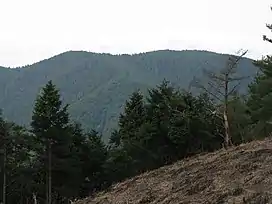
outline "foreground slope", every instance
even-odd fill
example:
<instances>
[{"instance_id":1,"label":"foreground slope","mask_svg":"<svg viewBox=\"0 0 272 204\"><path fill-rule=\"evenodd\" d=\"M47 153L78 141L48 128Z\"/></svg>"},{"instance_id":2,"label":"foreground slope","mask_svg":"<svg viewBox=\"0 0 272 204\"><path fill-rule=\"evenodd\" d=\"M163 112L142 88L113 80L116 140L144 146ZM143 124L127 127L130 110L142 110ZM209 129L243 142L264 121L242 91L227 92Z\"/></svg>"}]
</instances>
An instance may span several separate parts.
<instances>
[{"instance_id":1,"label":"foreground slope","mask_svg":"<svg viewBox=\"0 0 272 204\"><path fill-rule=\"evenodd\" d=\"M196 204L212 203L216 204L221 203L272 203L272 140L268 139L263 141L257 141L235 147L228 150L222 150L212 153L199 155L176 163L141 175L114 186L107 192L98 194L95 198L88 198L84 200L76 202L76 204L145 204L143 203L162 204L195 203Z\"/></svg>"},{"instance_id":2,"label":"foreground slope","mask_svg":"<svg viewBox=\"0 0 272 204\"><path fill-rule=\"evenodd\" d=\"M69 110L73 119L83 124L84 128L94 128L98 131L108 135L112 127L116 126L119 114L122 111L124 102L132 92L139 88L143 91L160 83L165 78L180 87L187 89L194 76L200 77L202 73L202 68L215 70L220 69L225 66L228 55L221 54L204 51L166 51L157 51L132 55L116 55L92 53L88 52L74 51L64 53L31 65L15 69L8 69L0 68L0 105L6 118L19 124L27 125L30 122L34 101L41 88L46 84L48 80L52 80L61 91L64 102L70 104ZM252 60L245 58L240 63L238 69L240 76L255 76L257 69L252 65ZM241 85L241 89L245 90L251 79L250 78L243 81Z\"/></svg>"}]
</instances>

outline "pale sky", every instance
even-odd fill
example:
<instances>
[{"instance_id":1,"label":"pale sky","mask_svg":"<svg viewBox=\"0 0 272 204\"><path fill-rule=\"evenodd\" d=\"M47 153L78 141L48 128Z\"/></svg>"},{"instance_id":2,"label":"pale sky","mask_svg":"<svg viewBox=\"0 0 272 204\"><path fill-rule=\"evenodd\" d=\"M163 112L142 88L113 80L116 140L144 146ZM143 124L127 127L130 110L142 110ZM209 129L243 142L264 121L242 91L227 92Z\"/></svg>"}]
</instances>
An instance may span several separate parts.
<instances>
[{"instance_id":1,"label":"pale sky","mask_svg":"<svg viewBox=\"0 0 272 204\"><path fill-rule=\"evenodd\" d=\"M262 34L272 35L265 26L266 23L272 23L271 0L141 0L13 0L0 0L0 66L9 66L14 67L33 63L60 53L70 50L82 50L96 52L105 52L114 54L121 53L136 53L162 49L172 49L179 50L190 49L207 50L225 53L233 53L241 48L249 50L248 57L256 59L266 54L272 54L272 45L262 41Z\"/></svg>"}]
</instances>

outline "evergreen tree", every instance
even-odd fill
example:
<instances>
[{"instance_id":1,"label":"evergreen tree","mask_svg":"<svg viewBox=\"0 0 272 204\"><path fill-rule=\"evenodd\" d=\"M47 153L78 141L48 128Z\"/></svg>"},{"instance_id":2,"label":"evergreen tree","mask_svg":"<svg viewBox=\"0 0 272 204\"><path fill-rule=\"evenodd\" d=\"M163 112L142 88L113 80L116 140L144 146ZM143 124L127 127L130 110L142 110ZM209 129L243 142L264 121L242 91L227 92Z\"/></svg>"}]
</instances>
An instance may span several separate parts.
<instances>
[{"instance_id":1,"label":"evergreen tree","mask_svg":"<svg viewBox=\"0 0 272 204\"><path fill-rule=\"evenodd\" d=\"M232 100L229 101L228 110L230 122L230 131L232 135L233 143L236 145L240 145L238 144L244 143L251 140L250 127L251 122L251 118L249 114L249 109L246 103L246 101L245 97L237 95L238 96L233 97Z\"/></svg>"},{"instance_id":2,"label":"evergreen tree","mask_svg":"<svg viewBox=\"0 0 272 204\"><path fill-rule=\"evenodd\" d=\"M254 134L260 137L266 137L271 133L272 129L272 116L271 118L272 110L271 106L272 100L272 56L267 56L261 60L256 62L256 64L260 69L260 74L256 77L254 82L249 86L249 93L250 95L248 101L248 105L250 109L251 113L254 130Z\"/></svg>"},{"instance_id":3,"label":"evergreen tree","mask_svg":"<svg viewBox=\"0 0 272 204\"><path fill-rule=\"evenodd\" d=\"M33 141L31 136L29 132L24 128L12 123L8 123L8 130L9 144L7 148L7 182L6 180L7 186L7 203L16 204L19 200L21 204L29 202L27 201L33 200L33 194L37 193L36 185L34 181L34 177L35 173L34 168L34 161L35 155L33 154L32 147L34 147Z\"/></svg>"},{"instance_id":4,"label":"evergreen tree","mask_svg":"<svg viewBox=\"0 0 272 204\"><path fill-rule=\"evenodd\" d=\"M185 92L180 95L180 105L174 110L170 120L171 123L170 126L169 136L173 144L173 148L176 152L176 159L180 159L186 156L193 155L200 152L212 151L221 147L221 143L224 139L218 135L222 135L223 127L220 118L214 116L212 113L215 109L214 105L212 101L207 94L202 94L196 97L190 93Z\"/></svg>"},{"instance_id":5,"label":"evergreen tree","mask_svg":"<svg viewBox=\"0 0 272 204\"><path fill-rule=\"evenodd\" d=\"M84 138L81 142L76 145L78 151L76 153L78 158L80 162L81 169L81 173L78 175L77 179L80 185L79 190L79 196L81 197L86 196L102 189L106 183L104 171L104 165L107 158L107 150L105 145L102 140L102 136L96 131L93 130L86 134L82 134ZM76 136L74 134L74 139L78 140Z\"/></svg>"},{"instance_id":6,"label":"evergreen tree","mask_svg":"<svg viewBox=\"0 0 272 204\"><path fill-rule=\"evenodd\" d=\"M31 200L33 190L35 186L33 182L31 163L31 147L33 144L29 136L29 132L25 129L13 123L8 122L3 120L0 115L0 120L1 156L1 203L7 203L14 204L19 202L21 203L25 203L29 200Z\"/></svg>"},{"instance_id":7,"label":"evergreen tree","mask_svg":"<svg viewBox=\"0 0 272 204\"><path fill-rule=\"evenodd\" d=\"M146 138L147 149L151 151L153 155L157 155L155 167L168 163L172 160L170 155L174 155L173 143L169 136L170 124L171 119L173 111L177 109L180 104L180 98L179 92L173 88L167 80L162 80L164 81L155 88L149 90L149 95L147 99L147 118L148 122L146 126L147 131L150 138Z\"/></svg>"},{"instance_id":8,"label":"evergreen tree","mask_svg":"<svg viewBox=\"0 0 272 204\"><path fill-rule=\"evenodd\" d=\"M136 92L133 92L130 98L126 101L124 113L125 114L121 114L119 120L119 133L122 144L125 145L126 142L132 142L132 140L137 141L139 138L136 137L138 130L139 132L139 128L145 121L145 116L146 116L144 104L143 99L143 95L138 91L134 91Z\"/></svg>"},{"instance_id":9,"label":"evergreen tree","mask_svg":"<svg viewBox=\"0 0 272 204\"><path fill-rule=\"evenodd\" d=\"M125 106L124 113L120 114L119 123L119 129L112 132L110 139L110 143L115 149L110 151L113 156L118 156L114 159L120 160L120 162L123 162L125 158L132 163L127 164L126 171L131 173L123 173L119 171L118 175L119 174L126 174L133 175L142 170L143 162L144 164L143 158L144 154L146 156L147 151L143 145L145 135L140 132L141 127L146 121L146 112L145 105L143 99L143 95L138 91L134 91L131 96L126 102ZM121 178L123 176L116 176ZM123 157L127 155L127 158ZM131 160L128 158L134 158Z\"/></svg>"},{"instance_id":10,"label":"evergreen tree","mask_svg":"<svg viewBox=\"0 0 272 204\"><path fill-rule=\"evenodd\" d=\"M67 111L67 105L63 107L60 98L59 90L57 90L55 85L53 85L52 81L49 81L43 89L41 94L37 97L34 108L31 125L32 131L35 135L39 145L37 151L40 158L40 164L45 164L45 171L40 170L42 178L41 179L42 181L46 180L46 204L52 204L53 193L55 198L59 200L61 196L67 196L63 191L63 187L65 183L71 174L69 175L68 171L70 170L68 163L68 161L71 155L70 152L71 139L67 131L69 124L69 115ZM64 194L65 195L60 195L60 192Z\"/></svg>"},{"instance_id":11,"label":"evergreen tree","mask_svg":"<svg viewBox=\"0 0 272 204\"><path fill-rule=\"evenodd\" d=\"M262 138L271 135L272 129L272 105L271 107L272 99L272 56L266 56L261 59L254 62L259 68L259 74L255 78L255 79L249 87L249 95L248 104L250 111L252 121L252 125L253 133L254 137ZM264 35L263 38L266 42L272 43L271 39ZM272 28L271 24L266 24L267 28L272 32Z\"/></svg>"}]
</instances>

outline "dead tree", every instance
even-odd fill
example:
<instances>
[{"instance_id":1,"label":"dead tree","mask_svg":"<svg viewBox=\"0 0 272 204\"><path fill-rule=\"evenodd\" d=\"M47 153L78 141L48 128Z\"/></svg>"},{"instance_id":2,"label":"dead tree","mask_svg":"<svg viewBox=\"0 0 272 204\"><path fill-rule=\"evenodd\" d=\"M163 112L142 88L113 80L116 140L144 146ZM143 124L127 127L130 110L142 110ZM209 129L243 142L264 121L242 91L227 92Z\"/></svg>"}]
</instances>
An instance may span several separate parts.
<instances>
[{"instance_id":1,"label":"dead tree","mask_svg":"<svg viewBox=\"0 0 272 204\"><path fill-rule=\"evenodd\" d=\"M221 111L216 111L215 115L216 114L222 119L225 132L224 135L224 147L226 148L232 145L232 141L229 128L229 122L228 105L230 100L230 96L236 92L238 87L243 79L247 78L249 77L242 77L236 76L237 70L237 66L240 60L246 55L247 51L245 51L239 51L237 55L233 55L229 57L226 66L217 73L213 70L203 70L204 76L208 76L208 81L206 86L200 83L200 80L194 79L193 84L196 87L201 89L208 94L217 101L221 103Z\"/></svg>"}]
</instances>

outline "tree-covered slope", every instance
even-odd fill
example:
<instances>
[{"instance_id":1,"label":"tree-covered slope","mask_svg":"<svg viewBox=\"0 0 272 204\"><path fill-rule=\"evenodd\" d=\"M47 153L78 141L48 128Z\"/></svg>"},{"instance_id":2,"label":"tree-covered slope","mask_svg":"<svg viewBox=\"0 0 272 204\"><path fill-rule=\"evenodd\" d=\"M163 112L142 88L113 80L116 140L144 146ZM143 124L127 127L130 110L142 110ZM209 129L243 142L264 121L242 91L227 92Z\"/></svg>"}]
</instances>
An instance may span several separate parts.
<instances>
[{"instance_id":1,"label":"tree-covered slope","mask_svg":"<svg viewBox=\"0 0 272 204\"><path fill-rule=\"evenodd\" d=\"M121 111L125 101L132 92L139 88L145 92L148 87L153 87L160 83L164 78L183 88L188 89L190 83L194 77L201 77L202 73L202 69L219 69L225 66L228 56L220 54L204 51L160 51L131 55L119 55L101 54L78 51L70 51L32 65L14 69L0 68L0 106L3 110L4 116L8 119L15 122L28 125L31 118L33 104L36 96L40 90L50 79L54 82L61 91L64 101L70 104L70 112L73 118L81 123L86 127L95 129L108 135L112 127L116 125L118 116ZM257 70L252 64L252 60L248 59L243 59L238 66L238 71L241 76L254 76ZM241 90L245 91L251 78L247 78L241 85Z\"/></svg>"}]
</instances>

